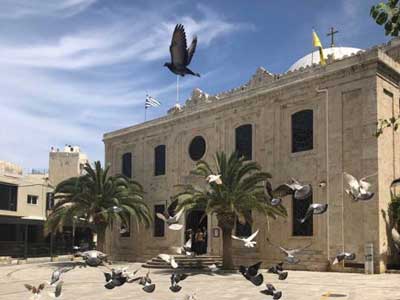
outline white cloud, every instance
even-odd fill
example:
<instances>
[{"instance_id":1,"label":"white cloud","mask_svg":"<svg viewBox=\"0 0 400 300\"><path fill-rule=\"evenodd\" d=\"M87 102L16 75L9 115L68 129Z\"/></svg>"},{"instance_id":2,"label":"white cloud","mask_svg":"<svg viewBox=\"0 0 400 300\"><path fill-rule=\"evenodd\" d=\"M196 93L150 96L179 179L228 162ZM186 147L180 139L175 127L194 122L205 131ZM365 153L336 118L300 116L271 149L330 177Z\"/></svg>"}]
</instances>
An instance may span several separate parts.
<instances>
[{"instance_id":1,"label":"white cloud","mask_svg":"<svg viewBox=\"0 0 400 300\"><path fill-rule=\"evenodd\" d=\"M66 17L74 15L84 10L97 1L95 0L24 0L3 0L0 5L1 5L0 14L0 18L20 18L32 16L39 16Z\"/></svg>"},{"instance_id":2,"label":"white cloud","mask_svg":"<svg viewBox=\"0 0 400 300\"><path fill-rule=\"evenodd\" d=\"M135 15L123 14L121 16L77 24L61 34L57 31L49 35L46 30L45 41L40 33L33 30L28 43L24 37L4 36L0 37L0 104L3 108L0 112L0 117L4 125L0 130L0 146L2 150L0 158L21 164L25 167L47 167L48 159L48 150L51 145L78 144L93 159L103 159L102 133L112 130L131 125L143 120L143 99L146 91L160 98L164 105L158 112L167 110L167 103L175 103L175 79L166 83L162 76L168 72L155 72L151 65L159 60L159 70L162 71L163 59L169 60L169 46L171 32L178 21L185 25L189 43L194 34L199 36L199 53L223 35L231 34L238 30L249 28L247 24L233 24L204 6L197 6L203 16L195 18L191 15L185 15L177 21L160 11L146 12L136 10ZM5 10L26 22L26 16L48 15L54 12L65 15L67 11L71 13L90 5L94 1L84 0L67 0L51 4L41 4L37 7L32 7L21 0L12 12L10 1L0 4L0 19ZM181 83L181 102L184 102L183 93L218 74L219 69L203 74L201 78L186 78ZM153 110L150 115L157 111Z\"/></svg>"}]
</instances>

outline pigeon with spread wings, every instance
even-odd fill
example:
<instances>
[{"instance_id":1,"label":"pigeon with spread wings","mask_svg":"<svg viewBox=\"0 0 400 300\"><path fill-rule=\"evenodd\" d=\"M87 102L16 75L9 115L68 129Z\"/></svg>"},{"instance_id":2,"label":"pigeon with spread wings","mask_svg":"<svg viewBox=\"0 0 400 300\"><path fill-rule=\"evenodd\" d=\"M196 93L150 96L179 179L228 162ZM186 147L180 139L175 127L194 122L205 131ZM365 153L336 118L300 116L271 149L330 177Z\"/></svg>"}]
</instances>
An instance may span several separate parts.
<instances>
[{"instance_id":1,"label":"pigeon with spread wings","mask_svg":"<svg viewBox=\"0 0 400 300\"><path fill-rule=\"evenodd\" d=\"M289 264L296 264L300 262L300 259L294 256L297 254L308 248L313 244L311 243L303 247L295 249L286 249L280 246L278 246L274 245L267 237L268 244L269 242L272 246L277 247L283 252L287 255L286 260Z\"/></svg>"},{"instance_id":2,"label":"pigeon with spread wings","mask_svg":"<svg viewBox=\"0 0 400 300\"><path fill-rule=\"evenodd\" d=\"M169 229L172 230L179 230L183 228L183 224L179 224L179 220L181 217L184 211L184 209L182 209L175 214L176 215L171 216L170 212L164 212L164 214L160 213L156 213L156 216L167 224Z\"/></svg>"},{"instance_id":3,"label":"pigeon with spread wings","mask_svg":"<svg viewBox=\"0 0 400 300\"><path fill-rule=\"evenodd\" d=\"M41 283L38 287L33 286L29 284L24 284L25 288L32 293L32 295L31 299L39 299L41 295L40 296L41 291L45 288L45 283Z\"/></svg>"},{"instance_id":4,"label":"pigeon with spread wings","mask_svg":"<svg viewBox=\"0 0 400 300\"><path fill-rule=\"evenodd\" d=\"M266 195L269 200L271 205L274 206L280 205L282 202L282 201L281 197L275 196L276 193L275 192L272 188L271 182L268 180L265 181L264 194Z\"/></svg>"},{"instance_id":5,"label":"pigeon with spread wings","mask_svg":"<svg viewBox=\"0 0 400 300\"><path fill-rule=\"evenodd\" d=\"M244 241L244 246L248 248L254 248L256 242L252 240L258 235L259 230L258 230L253 233L253 234L246 238L241 238L234 235L231 236L233 239L242 241L243 243Z\"/></svg>"},{"instance_id":6,"label":"pigeon with spread wings","mask_svg":"<svg viewBox=\"0 0 400 300\"><path fill-rule=\"evenodd\" d=\"M172 72L177 75L184 76L188 74L200 77L200 74L192 71L188 67L192 59L196 49L197 43L197 38L195 35L189 48L187 48L186 34L184 28L183 24L177 24L174 30L170 46L171 62L166 62L164 65Z\"/></svg>"},{"instance_id":7,"label":"pigeon with spread wings","mask_svg":"<svg viewBox=\"0 0 400 300\"><path fill-rule=\"evenodd\" d=\"M280 198L284 197L288 195L293 195L295 199L299 200L303 200L306 199L312 195L312 186L309 184L303 184L297 180L293 178L290 179L292 180L288 183L282 184L272 191L275 198Z\"/></svg>"},{"instance_id":8,"label":"pigeon with spread wings","mask_svg":"<svg viewBox=\"0 0 400 300\"><path fill-rule=\"evenodd\" d=\"M304 217L303 218L298 220L301 224L302 224L313 215L317 215L322 214L326 212L328 208L328 204L326 204L312 203L308 208Z\"/></svg>"},{"instance_id":9,"label":"pigeon with spread wings","mask_svg":"<svg viewBox=\"0 0 400 300\"><path fill-rule=\"evenodd\" d=\"M355 177L348 173L344 172L344 177L347 182L349 189L345 189L345 192L351 197L353 201L364 201L371 200L375 193L370 191L371 187L371 184L365 180L368 178L375 175L375 174L370 175L362 178L358 181Z\"/></svg>"}]
</instances>

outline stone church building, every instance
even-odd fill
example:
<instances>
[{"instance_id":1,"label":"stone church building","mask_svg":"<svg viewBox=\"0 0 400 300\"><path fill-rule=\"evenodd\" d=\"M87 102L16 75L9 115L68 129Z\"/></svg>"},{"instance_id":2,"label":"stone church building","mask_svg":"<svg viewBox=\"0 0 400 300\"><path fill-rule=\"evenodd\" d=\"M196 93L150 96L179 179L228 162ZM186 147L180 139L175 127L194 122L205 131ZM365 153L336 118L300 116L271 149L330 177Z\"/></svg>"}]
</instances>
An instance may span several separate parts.
<instances>
[{"instance_id":1,"label":"stone church building","mask_svg":"<svg viewBox=\"0 0 400 300\"><path fill-rule=\"evenodd\" d=\"M266 239L285 248L296 248L313 244L299 256L301 262L291 268L318 270L362 271L366 259L372 259L375 273L384 272L389 265L397 262L388 236L381 210L386 210L390 199L389 183L400 175L400 149L399 136L388 128L378 139L374 136L378 119L399 115L400 39L394 39L388 43L367 50L339 47L325 49L327 65L319 65L318 51L301 58L285 74L273 74L260 67L247 83L232 90L215 95L209 95L196 88L181 109L171 108L167 115L160 118L104 134L106 164L110 164L112 174L122 173L141 183L146 191L146 198L156 220L149 229L139 228L132 219L129 232L121 234L116 226L108 235L107 244L108 252L118 259L144 261L161 253L173 253L170 247L183 245L187 228L197 229L202 212L187 211L181 221L185 228L180 231L169 230L155 217L155 213L164 211L167 200L177 192L175 185L186 183L205 184L204 180L189 174L199 159L211 162L216 151L232 152L236 150L248 159L257 161L264 170L271 173L274 187L293 177L313 185L313 195L306 201L307 206L288 197L283 199L283 205L287 208L288 217L269 221L253 212L254 222L235 229L238 234L259 229L256 247L250 250L237 241L233 241L234 263L248 263L262 260L267 265L281 261L285 257L281 251L268 243ZM353 203L344 190L343 171L359 177L376 174L370 178L375 194L371 201ZM215 216L207 216L200 226L207 229L207 254L222 255L222 238ZM304 227L297 220L311 202L329 204L326 214L314 216ZM331 267L329 260L343 250L356 253L356 260ZM372 248L373 256L367 255Z\"/></svg>"}]
</instances>

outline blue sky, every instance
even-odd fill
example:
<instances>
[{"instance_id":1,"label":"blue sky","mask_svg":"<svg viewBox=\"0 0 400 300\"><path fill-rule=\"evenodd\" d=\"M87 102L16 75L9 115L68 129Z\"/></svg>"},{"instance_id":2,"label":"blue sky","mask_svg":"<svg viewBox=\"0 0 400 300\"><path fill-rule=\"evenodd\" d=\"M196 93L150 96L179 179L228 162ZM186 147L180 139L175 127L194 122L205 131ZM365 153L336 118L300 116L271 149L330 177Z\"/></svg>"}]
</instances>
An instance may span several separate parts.
<instances>
[{"instance_id":1,"label":"blue sky","mask_svg":"<svg viewBox=\"0 0 400 300\"><path fill-rule=\"evenodd\" d=\"M0 129L0 159L20 164L24 169L35 168L48 168L48 152L51 146L62 148L64 144L79 145L89 156L91 160L104 160L104 147L102 141L103 133L142 122L144 117L144 101L146 91L162 102L162 107L148 110L148 120L164 115L174 103L176 78L162 65L169 60L169 43L174 26L178 23L184 24L189 42L195 33L198 37L198 47L191 65L193 70L202 74L202 78L186 77L181 80L181 103L190 96L192 90L197 87L210 94L221 92L246 83L259 65L273 73L283 73L298 59L311 51L311 31L314 26L325 47L329 46L329 39L326 34L331 26L335 26L340 32L337 36L336 45L365 48L388 41L380 27L375 24L369 16L370 7L379 0L318 0L296 1L291 0L217 1L194 1L60 0L0 0L0 117L2 121Z\"/></svg>"}]
</instances>

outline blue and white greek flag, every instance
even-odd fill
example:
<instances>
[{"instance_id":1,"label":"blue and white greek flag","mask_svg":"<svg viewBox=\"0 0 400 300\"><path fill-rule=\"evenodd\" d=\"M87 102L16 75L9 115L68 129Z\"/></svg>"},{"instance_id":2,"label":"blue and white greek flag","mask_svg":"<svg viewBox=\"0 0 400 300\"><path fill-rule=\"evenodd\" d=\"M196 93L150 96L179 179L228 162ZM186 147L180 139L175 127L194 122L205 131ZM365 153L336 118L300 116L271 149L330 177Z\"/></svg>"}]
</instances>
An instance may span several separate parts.
<instances>
[{"instance_id":1,"label":"blue and white greek flag","mask_svg":"<svg viewBox=\"0 0 400 300\"><path fill-rule=\"evenodd\" d=\"M151 96L150 95L146 95L145 108L146 109L151 106L152 107L157 107L161 105L161 103L157 100Z\"/></svg>"}]
</instances>

